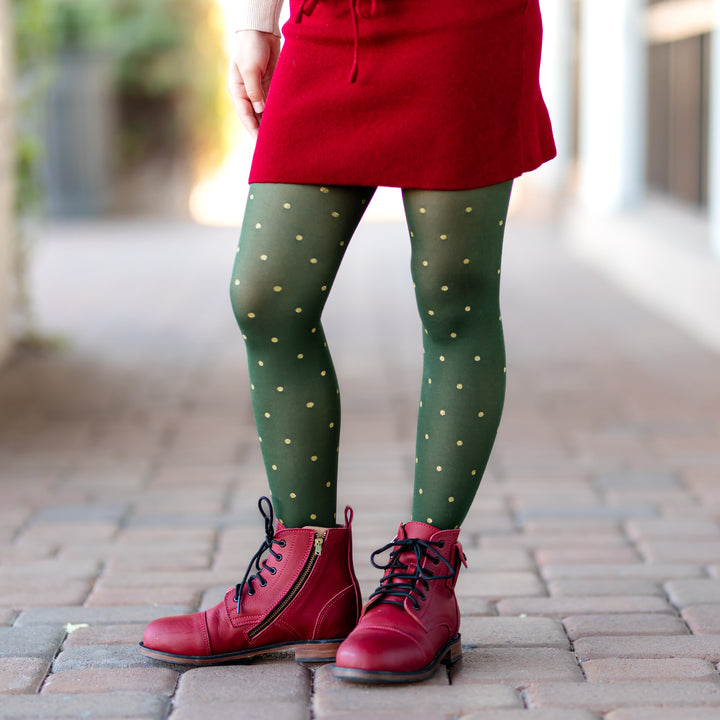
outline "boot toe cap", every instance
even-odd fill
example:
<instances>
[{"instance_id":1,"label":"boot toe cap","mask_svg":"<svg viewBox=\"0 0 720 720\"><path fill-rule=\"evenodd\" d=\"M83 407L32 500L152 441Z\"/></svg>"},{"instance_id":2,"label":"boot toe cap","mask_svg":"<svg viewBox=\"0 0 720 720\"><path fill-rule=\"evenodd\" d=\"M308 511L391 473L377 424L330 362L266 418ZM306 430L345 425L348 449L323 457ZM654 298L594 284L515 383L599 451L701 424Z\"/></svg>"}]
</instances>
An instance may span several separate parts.
<instances>
[{"instance_id":1,"label":"boot toe cap","mask_svg":"<svg viewBox=\"0 0 720 720\"><path fill-rule=\"evenodd\" d=\"M414 672L423 668L428 662L425 652L416 640L399 630L392 628L362 628L362 630L353 632L338 648L335 663L337 667L369 671L400 672L398 673Z\"/></svg>"},{"instance_id":2,"label":"boot toe cap","mask_svg":"<svg viewBox=\"0 0 720 720\"><path fill-rule=\"evenodd\" d=\"M211 649L206 625L203 612L189 615L167 617L152 621L145 630L142 643L145 648L170 655L187 656L207 656L211 654Z\"/></svg>"}]
</instances>

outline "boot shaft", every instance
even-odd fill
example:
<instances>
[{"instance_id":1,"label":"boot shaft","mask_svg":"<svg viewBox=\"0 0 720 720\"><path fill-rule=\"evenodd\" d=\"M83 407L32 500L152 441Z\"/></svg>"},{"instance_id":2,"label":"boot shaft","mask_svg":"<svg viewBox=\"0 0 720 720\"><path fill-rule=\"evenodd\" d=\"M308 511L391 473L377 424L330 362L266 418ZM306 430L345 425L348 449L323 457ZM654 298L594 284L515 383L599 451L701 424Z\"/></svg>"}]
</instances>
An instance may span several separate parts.
<instances>
[{"instance_id":1,"label":"boot shaft","mask_svg":"<svg viewBox=\"0 0 720 720\"><path fill-rule=\"evenodd\" d=\"M251 644L266 644L289 632L310 639L319 639L346 636L356 624L361 606L359 586L353 567L351 534L352 510L346 507L344 527L330 528L284 528L279 522L272 542L273 550L262 564L262 570L242 589L238 604L242 612L237 612L236 599L230 595L226 596L225 608L232 627L243 628Z\"/></svg>"}]
</instances>

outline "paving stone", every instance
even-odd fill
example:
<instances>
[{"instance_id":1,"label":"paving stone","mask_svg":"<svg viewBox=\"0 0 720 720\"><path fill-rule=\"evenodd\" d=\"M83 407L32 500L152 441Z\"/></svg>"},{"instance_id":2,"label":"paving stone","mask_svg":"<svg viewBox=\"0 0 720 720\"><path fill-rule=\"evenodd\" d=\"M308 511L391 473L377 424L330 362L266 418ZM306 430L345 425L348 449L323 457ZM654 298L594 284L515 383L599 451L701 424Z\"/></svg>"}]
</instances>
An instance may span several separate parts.
<instances>
[{"instance_id":1,"label":"paving stone","mask_svg":"<svg viewBox=\"0 0 720 720\"><path fill-rule=\"evenodd\" d=\"M472 512L472 509L470 513L463 522L463 533L461 540L465 546L465 539L471 532L494 533L504 533L513 532L517 529L515 523L507 510L501 510L489 513Z\"/></svg>"},{"instance_id":2,"label":"paving stone","mask_svg":"<svg viewBox=\"0 0 720 720\"><path fill-rule=\"evenodd\" d=\"M70 562L60 562L55 559L38 559L34 560L27 560L20 563L5 563L0 569L0 582L20 582L24 584L31 584L39 588L51 586L54 591L54 583L56 579L69 580L81 580L94 579L100 571L100 563L96 560L81 559Z\"/></svg>"},{"instance_id":3,"label":"paving stone","mask_svg":"<svg viewBox=\"0 0 720 720\"><path fill-rule=\"evenodd\" d=\"M531 520L525 523L525 531L530 534L545 534L561 536L572 546L578 543L582 544L588 535L592 537L605 534L610 535L610 539L621 540L623 545L627 545L627 540L623 537L621 522L615 518L598 518L594 519L582 518L568 518L560 519L547 518ZM553 497L558 494L558 490L553 483ZM547 493L539 487L538 492Z\"/></svg>"},{"instance_id":4,"label":"paving stone","mask_svg":"<svg viewBox=\"0 0 720 720\"><path fill-rule=\"evenodd\" d=\"M547 595L544 584L534 572L504 572L492 573L488 572L468 574L462 577L456 588L456 594L460 598L469 596L494 599L511 596Z\"/></svg>"},{"instance_id":5,"label":"paving stone","mask_svg":"<svg viewBox=\"0 0 720 720\"><path fill-rule=\"evenodd\" d=\"M711 662L693 658L634 659L622 658L604 658L584 662L582 666L585 675L589 681L598 682L643 681L660 681L667 680L720 682L720 677Z\"/></svg>"},{"instance_id":6,"label":"paving stone","mask_svg":"<svg viewBox=\"0 0 720 720\"><path fill-rule=\"evenodd\" d=\"M68 623L75 625L86 623L91 625L102 624L148 623L160 617L182 614L191 611L191 607L183 605L159 605L155 606L91 607L64 606L60 607L39 607L22 612L14 624L14 627L42 625L60 625L64 626Z\"/></svg>"},{"instance_id":7,"label":"paving stone","mask_svg":"<svg viewBox=\"0 0 720 720\"><path fill-rule=\"evenodd\" d=\"M132 528L138 528L159 527L168 529L177 528L217 529L237 525L243 521L243 517L235 514L189 513L177 513L172 515L156 514L129 517L125 522L126 526Z\"/></svg>"},{"instance_id":8,"label":"paving stone","mask_svg":"<svg viewBox=\"0 0 720 720\"><path fill-rule=\"evenodd\" d=\"M518 686L524 686L536 682L559 681L583 681L583 676L574 654L567 650L523 647L511 648L484 647L463 651L463 660L452 671L452 686L472 685L476 683L491 683Z\"/></svg>"},{"instance_id":9,"label":"paving stone","mask_svg":"<svg viewBox=\"0 0 720 720\"><path fill-rule=\"evenodd\" d=\"M142 639L146 623L129 623L114 625L92 625L82 624L78 626L69 626L71 631L63 644L63 648L79 646L106 645L137 645Z\"/></svg>"},{"instance_id":10,"label":"paving stone","mask_svg":"<svg viewBox=\"0 0 720 720\"><path fill-rule=\"evenodd\" d=\"M79 669L126 668L143 667L141 668L162 667L168 667L159 661L154 660L140 653L137 645L97 645L95 646L82 646L65 648L57 657L53 665L53 672L60 672Z\"/></svg>"},{"instance_id":11,"label":"paving stone","mask_svg":"<svg viewBox=\"0 0 720 720\"><path fill-rule=\"evenodd\" d=\"M623 613L674 613L674 609L665 601L661 598L648 596L628 596L582 597L575 596L571 597L556 597L546 598L538 597L510 598L501 600L496 604L499 615L532 615L561 617L571 615L582 614Z\"/></svg>"},{"instance_id":12,"label":"paving stone","mask_svg":"<svg viewBox=\"0 0 720 720\"><path fill-rule=\"evenodd\" d=\"M82 605L92 588L91 582L72 580L59 580L49 588L46 584L43 588L42 579L37 580L35 588L26 583L20 584L15 580L0 580L0 604L6 605L22 609L43 606Z\"/></svg>"},{"instance_id":13,"label":"paving stone","mask_svg":"<svg viewBox=\"0 0 720 720\"><path fill-rule=\"evenodd\" d=\"M163 587L169 588L184 587L202 591L210 585L224 584L228 587L236 581L234 577L225 573L218 573L212 570L180 571L164 571L150 570L142 572L117 572L104 575L97 585L103 589L113 589L117 591L121 589Z\"/></svg>"},{"instance_id":14,"label":"paving stone","mask_svg":"<svg viewBox=\"0 0 720 720\"><path fill-rule=\"evenodd\" d=\"M626 527L628 534L635 540L642 540L650 538L656 538L660 540L666 540L670 538L684 539L689 538L705 538L716 539L720 538L720 525L711 519L691 519L647 518L645 519L635 519L627 522Z\"/></svg>"},{"instance_id":15,"label":"paving stone","mask_svg":"<svg viewBox=\"0 0 720 720\"><path fill-rule=\"evenodd\" d=\"M148 569L141 566L143 562L158 563L167 558L169 564L157 569L168 570L178 569L188 556L194 562L196 558L203 557L207 560L214 553L212 544L201 541L185 540L180 539L176 542L165 541L145 544L114 539L110 542L96 542L90 548L86 545L65 543L60 549L57 555L57 561L64 563L92 560L105 563L105 567L112 572L142 572ZM122 563L126 560L129 566L123 567Z\"/></svg>"},{"instance_id":16,"label":"paving stone","mask_svg":"<svg viewBox=\"0 0 720 720\"><path fill-rule=\"evenodd\" d=\"M556 619L537 617L526 617L522 618L506 617L466 617L462 619L461 630L463 646L499 647L536 647L566 649L570 646L562 625Z\"/></svg>"},{"instance_id":17,"label":"paving stone","mask_svg":"<svg viewBox=\"0 0 720 720\"><path fill-rule=\"evenodd\" d=\"M718 716L718 712L717 708L696 706L679 708L671 708L660 706L653 707L641 707L629 709L622 709L611 712L605 716L605 720L717 720Z\"/></svg>"},{"instance_id":18,"label":"paving stone","mask_svg":"<svg viewBox=\"0 0 720 720\"><path fill-rule=\"evenodd\" d=\"M182 674L174 701L179 708L188 703L203 704L216 702L239 703L249 701L294 701L306 704L310 695L311 677L309 669L293 661L275 659L270 661L261 660L248 664L196 668Z\"/></svg>"},{"instance_id":19,"label":"paving stone","mask_svg":"<svg viewBox=\"0 0 720 720\"><path fill-rule=\"evenodd\" d=\"M459 600L459 605L461 616L465 617L476 616L493 616L497 615L494 603L488 600L475 597L464 597Z\"/></svg>"},{"instance_id":20,"label":"paving stone","mask_svg":"<svg viewBox=\"0 0 720 720\"><path fill-rule=\"evenodd\" d=\"M672 603L679 608L683 608L692 605L720 603L720 580L702 579L689 579L685 580L674 580L666 583L664 587L669 596Z\"/></svg>"},{"instance_id":21,"label":"paving stone","mask_svg":"<svg viewBox=\"0 0 720 720\"><path fill-rule=\"evenodd\" d=\"M548 582L548 589L551 596L612 596L633 595L666 597L656 582L640 578L585 578L581 579L565 579Z\"/></svg>"},{"instance_id":22,"label":"paving stone","mask_svg":"<svg viewBox=\"0 0 720 720\"><path fill-rule=\"evenodd\" d=\"M612 548L564 548L542 549L537 550L536 557L538 564L542 566L574 564L609 564L613 565L637 563L640 559L638 554L633 548L620 546Z\"/></svg>"},{"instance_id":23,"label":"paving stone","mask_svg":"<svg viewBox=\"0 0 720 720\"><path fill-rule=\"evenodd\" d=\"M12 624L18 615L18 611L13 608L0 608L0 625L8 625Z\"/></svg>"},{"instance_id":24,"label":"paving stone","mask_svg":"<svg viewBox=\"0 0 720 720\"><path fill-rule=\"evenodd\" d=\"M244 720L266 720L270 718L276 718L284 720L311 720L311 712L306 703L278 701L272 698L267 698L262 701L243 701L239 707L238 701L232 702L219 702L211 701L200 704L191 703L174 708L172 714L172 720L197 720L202 717L210 720L240 717ZM350 720L353 714L343 714L343 719ZM444 720L436 716L426 720Z\"/></svg>"},{"instance_id":25,"label":"paving stone","mask_svg":"<svg viewBox=\"0 0 720 720\"><path fill-rule=\"evenodd\" d=\"M523 692L528 708L545 707L585 708L597 713L605 713L623 707L640 707L650 705L709 705L720 706L720 683L664 681L657 682L573 683L549 683L532 685Z\"/></svg>"},{"instance_id":26,"label":"paving stone","mask_svg":"<svg viewBox=\"0 0 720 720\"><path fill-rule=\"evenodd\" d=\"M433 678L423 683L397 686L348 683L332 677L328 665L318 668L315 674L313 702L314 718L342 713L385 711L405 711L409 708L420 707L425 712L442 712L448 715L460 715L487 708L518 708L523 706L519 696L511 687L495 684L473 684L458 686L450 686L443 669L439 669Z\"/></svg>"},{"instance_id":27,"label":"paving stone","mask_svg":"<svg viewBox=\"0 0 720 720\"><path fill-rule=\"evenodd\" d=\"M56 548L66 543L77 544L84 542L90 545L94 542L112 540L118 531L118 524L114 522L103 522L65 523L53 522L51 523L40 523L32 525L22 532L16 542L27 545L49 543Z\"/></svg>"},{"instance_id":28,"label":"paving stone","mask_svg":"<svg viewBox=\"0 0 720 720\"><path fill-rule=\"evenodd\" d=\"M647 488L610 489L604 493L604 501L607 505L614 506L629 503L641 503L646 502L652 504L658 511L659 515L666 515L671 507L676 511L684 507L694 511L696 506L693 498L689 497L686 491L681 489L665 489L655 490Z\"/></svg>"},{"instance_id":29,"label":"paving stone","mask_svg":"<svg viewBox=\"0 0 720 720\"><path fill-rule=\"evenodd\" d=\"M600 716L587 710L577 709L560 709L556 708L548 709L543 708L530 710L492 710L463 716L458 720L601 720ZM393 720L391 717L387 720Z\"/></svg>"},{"instance_id":30,"label":"paving stone","mask_svg":"<svg viewBox=\"0 0 720 720\"><path fill-rule=\"evenodd\" d=\"M114 505L92 504L83 504L79 505L56 505L44 508L33 515L30 523L63 523L104 522L119 522L128 511L128 505L124 504Z\"/></svg>"},{"instance_id":31,"label":"paving stone","mask_svg":"<svg viewBox=\"0 0 720 720\"><path fill-rule=\"evenodd\" d=\"M202 594L202 590L184 586L158 586L154 584L148 587L127 587L109 586L100 581L88 596L85 605L89 607L102 607L136 605L147 606L156 606L169 600L176 604L193 609L197 608Z\"/></svg>"},{"instance_id":32,"label":"paving stone","mask_svg":"<svg viewBox=\"0 0 720 720\"><path fill-rule=\"evenodd\" d=\"M710 604L706 605L698 605L685 607L682 612L682 616L694 634L720 634L720 604Z\"/></svg>"},{"instance_id":33,"label":"paving stone","mask_svg":"<svg viewBox=\"0 0 720 720\"><path fill-rule=\"evenodd\" d=\"M463 571L462 577L464 578L476 572L483 573L494 571L511 571L534 570L535 565L528 551L521 549L485 549L479 552L473 552L472 556L468 555L468 568ZM463 548L468 552L465 542Z\"/></svg>"},{"instance_id":34,"label":"paving stone","mask_svg":"<svg viewBox=\"0 0 720 720\"><path fill-rule=\"evenodd\" d=\"M593 637L577 639L574 644L575 651L581 661L608 657L625 658L699 658L714 662L720 662L720 636L710 635L677 635L673 636L657 636Z\"/></svg>"},{"instance_id":35,"label":"paving stone","mask_svg":"<svg viewBox=\"0 0 720 720\"><path fill-rule=\"evenodd\" d=\"M215 541L216 531L210 528L123 527L118 533L114 543L119 547L126 546L132 546L153 548L167 546L170 550L174 547L182 547L186 544L191 545L191 549L207 549L212 547ZM247 532L243 527L242 531Z\"/></svg>"},{"instance_id":36,"label":"paving stone","mask_svg":"<svg viewBox=\"0 0 720 720\"><path fill-rule=\"evenodd\" d=\"M604 636L683 635L688 634L688 629L681 619L674 615L666 614L595 614L571 616L562 619L569 638L573 642L581 637Z\"/></svg>"},{"instance_id":37,"label":"paving stone","mask_svg":"<svg viewBox=\"0 0 720 720\"><path fill-rule=\"evenodd\" d=\"M59 695L51 694L3 696L2 701L2 720L58 720L84 718L103 719L108 718L142 720L162 720L168 716L170 698L157 696L146 693L118 691L112 694L111 701L106 693L93 693L81 695Z\"/></svg>"},{"instance_id":38,"label":"paving stone","mask_svg":"<svg viewBox=\"0 0 720 720\"><path fill-rule=\"evenodd\" d=\"M517 514L516 518L518 523L523 525L530 520L543 519L562 520L566 519L575 520L602 520L609 519L620 520L638 517L651 517L656 515L657 511L651 503L636 503L619 506L538 507L534 508L527 508Z\"/></svg>"},{"instance_id":39,"label":"paving stone","mask_svg":"<svg viewBox=\"0 0 720 720\"><path fill-rule=\"evenodd\" d=\"M62 643L66 635L64 627L48 625L29 627L0 627L0 657L35 657L47 659L52 659Z\"/></svg>"},{"instance_id":40,"label":"paving stone","mask_svg":"<svg viewBox=\"0 0 720 720\"><path fill-rule=\"evenodd\" d=\"M546 580L590 578L605 578L616 577L620 578L651 579L661 581L670 580L678 578L700 578L705 574L699 565L683 564L636 563L634 564L597 564L579 565L575 564L542 566L541 571Z\"/></svg>"},{"instance_id":41,"label":"paving stone","mask_svg":"<svg viewBox=\"0 0 720 720\"><path fill-rule=\"evenodd\" d=\"M34 657L0 657L0 695L11 694L34 694L38 691L49 669L50 659L46 659ZM2 714L2 708L3 702L0 698L0 717Z\"/></svg>"},{"instance_id":42,"label":"paving stone","mask_svg":"<svg viewBox=\"0 0 720 720\"><path fill-rule=\"evenodd\" d=\"M206 552L194 552L190 551L180 552L175 551L169 552L155 552L150 553L140 550L132 553L125 552L110 557L106 564L106 572L111 575L120 572L154 571L183 570L189 571L206 570L211 569L212 563L211 553Z\"/></svg>"},{"instance_id":43,"label":"paving stone","mask_svg":"<svg viewBox=\"0 0 720 720\"><path fill-rule=\"evenodd\" d=\"M179 675L177 671L166 668L152 667L150 668L104 669L88 668L55 672L48 677L42 689L42 694L111 693L122 691L145 692L169 697L173 695Z\"/></svg>"},{"instance_id":44,"label":"paving stone","mask_svg":"<svg viewBox=\"0 0 720 720\"><path fill-rule=\"evenodd\" d=\"M600 547L607 549L612 547L621 548L627 548L627 540L618 533L594 533L590 531L577 537L569 539L567 534L553 532L499 535L483 537L480 545L481 549L488 548L496 549L509 548L538 549L567 549L569 545L575 548L585 548L596 549Z\"/></svg>"},{"instance_id":45,"label":"paving stone","mask_svg":"<svg viewBox=\"0 0 720 720\"><path fill-rule=\"evenodd\" d=\"M624 471L620 472L606 472L595 474L592 480L593 484L604 489L620 489L629 487L655 489L680 487L680 479L675 473L669 472L639 472Z\"/></svg>"},{"instance_id":46,"label":"paving stone","mask_svg":"<svg viewBox=\"0 0 720 720\"><path fill-rule=\"evenodd\" d=\"M323 716L324 720L397 720L397 711L393 712L371 711L357 711L359 712L341 713ZM447 714L441 711L431 712L417 711L413 710L413 719L422 720L455 720L456 716Z\"/></svg>"},{"instance_id":47,"label":"paving stone","mask_svg":"<svg viewBox=\"0 0 720 720\"><path fill-rule=\"evenodd\" d=\"M720 555L720 540L704 538L696 540L690 540L676 539L672 541L646 540L639 543L639 550L648 561L662 563L684 562L702 564L716 562Z\"/></svg>"}]
</instances>

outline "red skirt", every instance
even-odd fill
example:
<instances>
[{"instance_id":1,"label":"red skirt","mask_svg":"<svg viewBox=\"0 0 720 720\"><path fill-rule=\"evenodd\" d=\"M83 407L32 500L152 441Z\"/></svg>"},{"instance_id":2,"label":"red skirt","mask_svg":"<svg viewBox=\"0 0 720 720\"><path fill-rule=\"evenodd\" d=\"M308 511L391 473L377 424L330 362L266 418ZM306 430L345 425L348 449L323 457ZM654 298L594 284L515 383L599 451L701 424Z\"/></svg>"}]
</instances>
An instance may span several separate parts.
<instances>
[{"instance_id":1,"label":"red skirt","mask_svg":"<svg viewBox=\"0 0 720 720\"><path fill-rule=\"evenodd\" d=\"M441 190L471 189L504 182L538 166L556 155L551 126L538 81L543 29L537 0L291 0L291 18L283 27L285 42L269 91L250 174L250 182L384 186Z\"/></svg>"}]
</instances>

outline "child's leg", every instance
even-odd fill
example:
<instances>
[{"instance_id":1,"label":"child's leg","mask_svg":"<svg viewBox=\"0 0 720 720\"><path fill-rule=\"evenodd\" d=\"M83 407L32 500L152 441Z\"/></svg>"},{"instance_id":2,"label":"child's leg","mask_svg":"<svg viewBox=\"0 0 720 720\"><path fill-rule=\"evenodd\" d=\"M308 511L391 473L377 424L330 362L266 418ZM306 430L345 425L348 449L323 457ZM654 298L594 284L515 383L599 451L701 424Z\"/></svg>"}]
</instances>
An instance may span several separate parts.
<instances>
[{"instance_id":1,"label":"child's leg","mask_svg":"<svg viewBox=\"0 0 720 720\"><path fill-rule=\"evenodd\" d=\"M418 422L413 519L444 529L458 528L470 508L494 443L503 407L506 375L504 342L499 303L500 271L503 235L512 182L469 191L403 191L412 244L412 270L418 306L424 329L424 373Z\"/></svg>"},{"instance_id":2,"label":"child's leg","mask_svg":"<svg viewBox=\"0 0 720 720\"><path fill-rule=\"evenodd\" d=\"M232 306L246 342L253 408L275 510L286 527L313 525L331 527L335 525L337 466L340 416L339 389L320 320L322 311L349 241L373 193L375 188L256 184L251 187L231 282Z\"/></svg>"}]
</instances>

